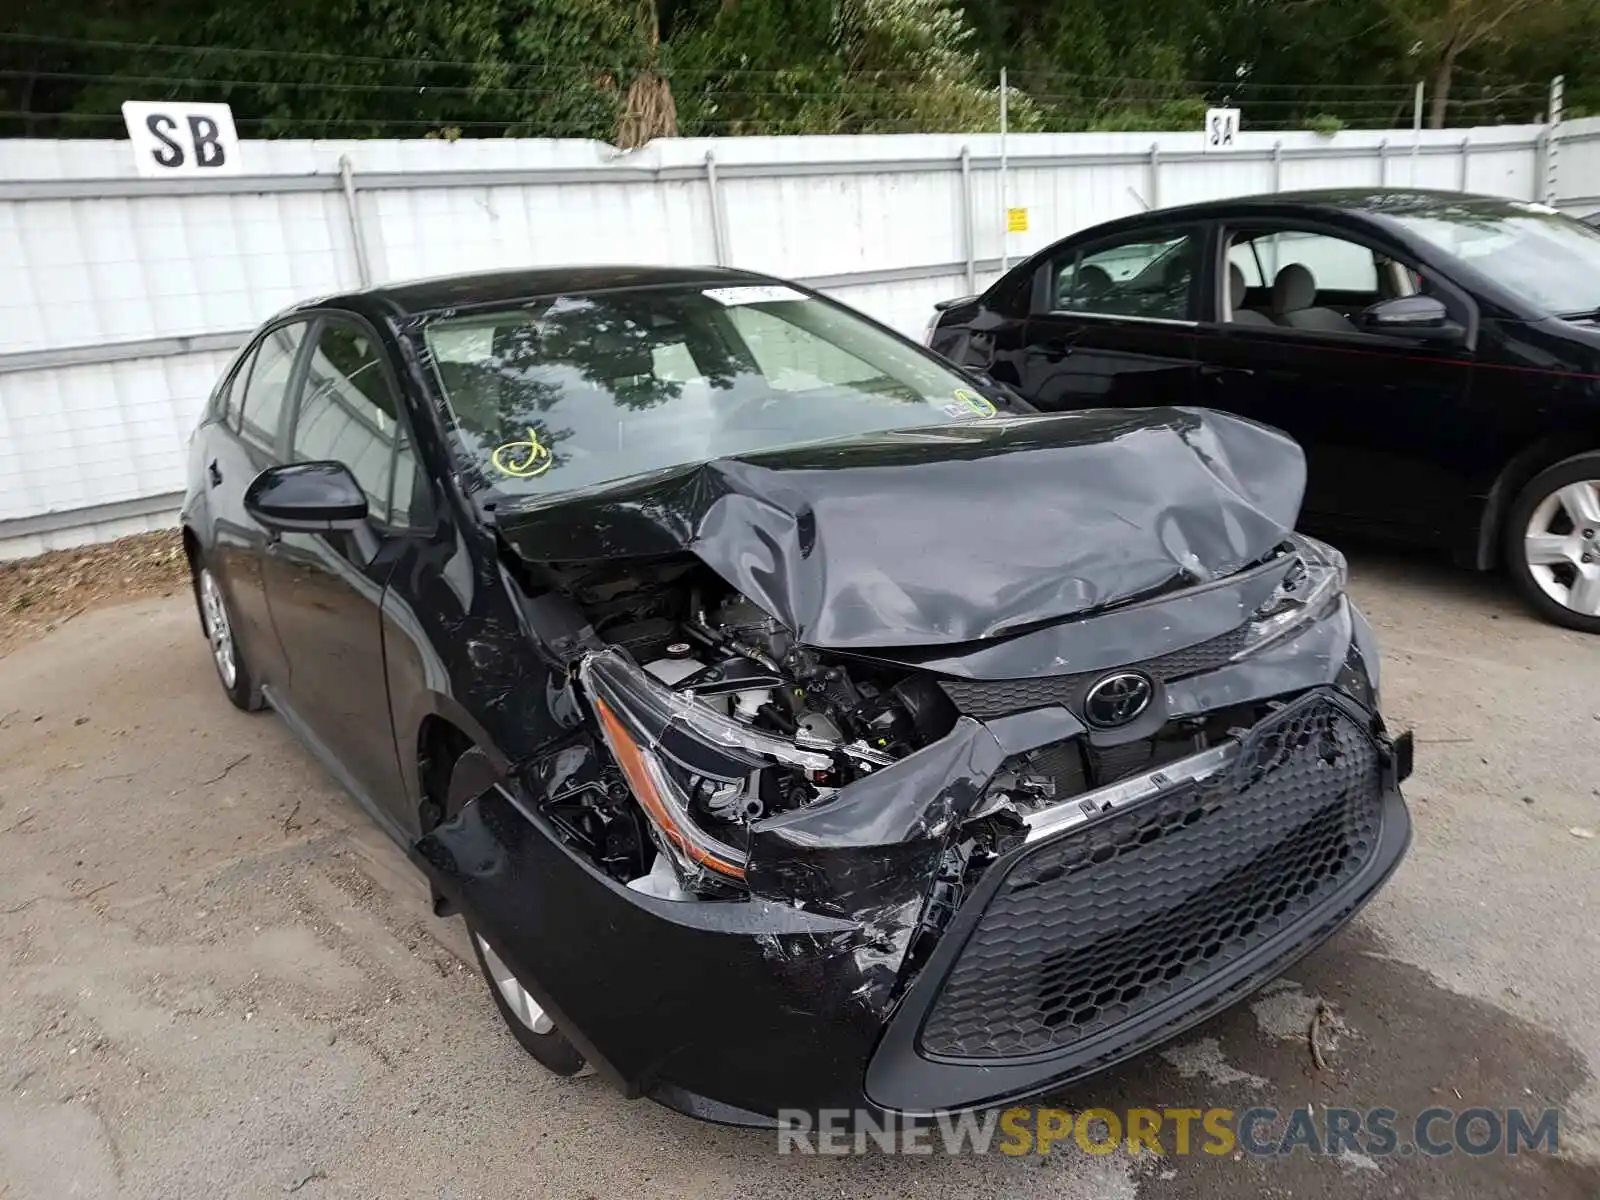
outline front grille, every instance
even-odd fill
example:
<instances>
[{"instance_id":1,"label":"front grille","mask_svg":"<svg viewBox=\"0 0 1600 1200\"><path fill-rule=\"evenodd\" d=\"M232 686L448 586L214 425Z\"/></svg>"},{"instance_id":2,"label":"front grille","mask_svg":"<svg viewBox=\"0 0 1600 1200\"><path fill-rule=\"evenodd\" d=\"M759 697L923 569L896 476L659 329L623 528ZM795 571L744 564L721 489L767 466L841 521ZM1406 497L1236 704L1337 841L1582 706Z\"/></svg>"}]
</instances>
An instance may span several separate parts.
<instances>
[{"instance_id":1,"label":"front grille","mask_svg":"<svg viewBox=\"0 0 1600 1200\"><path fill-rule=\"evenodd\" d=\"M973 929L929 1013L921 1037L925 1051L950 1057L993 1058L1057 1051L1110 1029L1201 982L1287 927L1309 917L1360 870L1375 851L1382 821L1379 753L1367 733L1330 700L1312 696L1285 709L1253 730L1233 767L1208 780L1141 803L1038 847L1011 868Z\"/></svg>"},{"instance_id":2,"label":"front grille","mask_svg":"<svg viewBox=\"0 0 1600 1200\"><path fill-rule=\"evenodd\" d=\"M1002 680L940 679L941 686L960 712L981 720L1029 708L1058 705L1076 708L1086 687L1113 668L1089 672ZM1179 679L1225 666L1243 647L1249 627L1241 626L1215 638L1148 660L1115 668L1141 670L1164 682Z\"/></svg>"}]
</instances>

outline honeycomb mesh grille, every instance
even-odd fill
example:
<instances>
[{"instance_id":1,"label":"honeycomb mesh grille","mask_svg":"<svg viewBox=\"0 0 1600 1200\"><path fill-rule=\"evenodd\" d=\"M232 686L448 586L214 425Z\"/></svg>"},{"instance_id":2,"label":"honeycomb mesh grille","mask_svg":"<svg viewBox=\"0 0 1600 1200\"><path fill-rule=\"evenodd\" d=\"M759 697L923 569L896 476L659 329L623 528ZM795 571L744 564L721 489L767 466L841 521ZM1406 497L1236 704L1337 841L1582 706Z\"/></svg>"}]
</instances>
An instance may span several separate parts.
<instances>
[{"instance_id":1,"label":"honeycomb mesh grille","mask_svg":"<svg viewBox=\"0 0 1600 1200\"><path fill-rule=\"evenodd\" d=\"M1278 932L1311 915L1359 871L1377 849L1381 807L1380 763L1375 745L1363 730L1332 703L1319 698L1285 710L1259 727L1232 771L1093 823L1081 831L1044 844L1012 867L973 930L925 1021L921 1042L928 1052L954 1057L993 1058L1057 1051L1106 1031L1201 982Z\"/></svg>"},{"instance_id":2,"label":"honeycomb mesh grille","mask_svg":"<svg viewBox=\"0 0 1600 1200\"><path fill-rule=\"evenodd\" d=\"M1106 672L1098 670L1093 672L1003 680L970 680L942 679L940 684L957 708L966 715L982 719L1028 708L1061 704L1075 707L1082 690ZM1229 662L1243 647L1249 628L1241 626L1218 637L1124 668L1144 671L1162 681L1173 680L1219 668Z\"/></svg>"}]
</instances>

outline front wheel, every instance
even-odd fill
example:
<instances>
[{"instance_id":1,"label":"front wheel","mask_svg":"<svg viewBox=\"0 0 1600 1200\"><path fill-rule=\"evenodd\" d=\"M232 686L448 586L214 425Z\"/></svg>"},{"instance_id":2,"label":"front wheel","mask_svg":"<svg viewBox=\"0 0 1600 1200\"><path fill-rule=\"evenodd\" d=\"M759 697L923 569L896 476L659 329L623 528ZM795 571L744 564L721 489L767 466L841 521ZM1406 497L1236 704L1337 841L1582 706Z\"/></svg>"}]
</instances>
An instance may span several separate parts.
<instances>
[{"instance_id":1,"label":"front wheel","mask_svg":"<svg viewBox=\"0 0 1600 1200\"><path fill-rule=\"evenodd\" d=\"M502 1018L513 1036L528 1053L554 1074L570 1077L582 1069L585 1061L579 1052L556 1028L553 1020L531 993L527 991L487 938L468 922L468 929L479 965L489 985L492 998Z\"/></svg>"},{"instance_id":2,"label":"front wheel","mask_svg":"<svg viewBox=\"0 0 1600 1200\"><path fill-rule=\"evenodd\" d=\"M1528 483L1509 510L1505 530L1505 557L1519 588L1532 607L1550 621L1583 632L1600 633L1600 452L1572 457L1545 470Z\"/></svg>"},{"instance_id":3,"label":"front wheel","mask_svg":"<svg viewBox=\"0 0 1600 1200\"><path fill-rule=\"evenodd\" d=\"M571 1077L586 1063L579 1051L556 1027L552 1018L525 987L494 946L493 941L467 919L467 928L479 967L488 984L492 1000L513 1037L533 1057L554 1074ZM494 777L484 752L473 746L460 755L451 766L443 810L446 817L452 817L471 800L482 793Z\"/></svg>"}]
</instances>

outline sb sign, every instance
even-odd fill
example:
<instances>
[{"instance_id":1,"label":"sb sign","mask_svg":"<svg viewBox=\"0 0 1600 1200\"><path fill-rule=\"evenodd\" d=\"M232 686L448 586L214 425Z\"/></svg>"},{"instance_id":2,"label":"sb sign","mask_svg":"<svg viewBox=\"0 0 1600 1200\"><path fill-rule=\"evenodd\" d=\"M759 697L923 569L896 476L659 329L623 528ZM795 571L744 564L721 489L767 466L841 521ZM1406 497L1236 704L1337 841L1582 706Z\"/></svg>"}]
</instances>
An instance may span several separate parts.
<instances>
[{"instance_id":1,"label":"sb sign","mask_svg":"<svg viewBox=\"0 0 1600 1200\"><path fill-rule=\"evenodd\" d=\"M238 139L230 109L227 104L205 103L126 101L121 108L133 147L138 174L148 177L201 177L240 173L240 160Z\"/></svg>"},{"instance_id":2,"label":"sb sign","mask_svg":"<svg viewBox=\"0 0 1600 1200\"><path fill-rule=\"evenodd\" d=\"M1205 121L1205 152L1234 149L1240 123L1240 110L1236 108L1215 108L1207 110Z\"/></svg>"}]
</instances>

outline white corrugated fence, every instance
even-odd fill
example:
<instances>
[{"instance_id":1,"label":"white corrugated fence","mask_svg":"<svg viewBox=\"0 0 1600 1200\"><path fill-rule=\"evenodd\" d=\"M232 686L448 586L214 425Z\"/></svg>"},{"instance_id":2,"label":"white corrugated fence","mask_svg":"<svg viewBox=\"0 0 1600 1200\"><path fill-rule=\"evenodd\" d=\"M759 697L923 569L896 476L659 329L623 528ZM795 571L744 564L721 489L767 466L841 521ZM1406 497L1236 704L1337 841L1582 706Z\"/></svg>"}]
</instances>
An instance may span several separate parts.
<instances>
[{"instance_id":1,"label":"white corrugated fence","mask_svg":"<svg viewBox=\"0 0 1600 1200\"><path fill-rule=\"evenodd\" d=\"M1544 125L1436 131L1241 134L1234 150L1204 154L1201 133L1012 134L1005 189L1001 188L999 135L908 135L671 140L626 153L589 141L261 141L242 144L242 175L199 181L138 178L126 141L0 141L0 511L0 558L117 536L171 522L184 481L184 439L230 350L252 326L292 302L369 282L524 265L632 262L728 265L802 279L910 334L920 333L935 300L985 287L1001 268L1073 231L1130 212L1218 197L1326 186L1422 186L1556 200L1600 197L1600 120ZM1007 234L1003 204L1027 210L1028 232Z\"/></svg>"}]
</instances>

